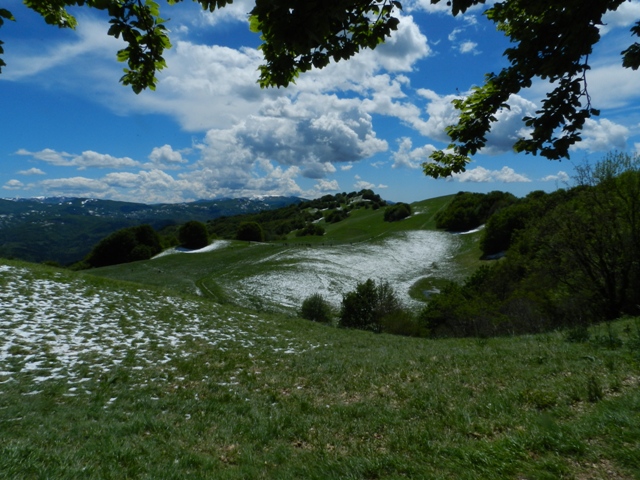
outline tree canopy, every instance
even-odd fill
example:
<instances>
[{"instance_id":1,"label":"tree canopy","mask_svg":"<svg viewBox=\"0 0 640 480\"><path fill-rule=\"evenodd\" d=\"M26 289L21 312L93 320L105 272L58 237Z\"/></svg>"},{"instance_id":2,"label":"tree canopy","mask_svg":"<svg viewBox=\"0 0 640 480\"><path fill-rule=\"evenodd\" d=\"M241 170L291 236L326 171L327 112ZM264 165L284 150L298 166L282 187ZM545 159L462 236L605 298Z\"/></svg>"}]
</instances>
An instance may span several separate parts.
<instances>
[{"instance_id":1,"label":"tree canopy","mask_svg":"<svg viewBox=\"0 0 640 480\"><path fill-rule=\"evenodd\" d=\"M471 95L453 101L459 112L458 124L446 127L451 142L447 149L434 152L430 161L423 164L424 173L436 178L463 171L473 155L486 145L487 135L500 109L509 109L509 98L539 79L550 81L551 87L535 116L523 118L529 131L527 136L517 139L513 146L515 150L552 159L568 158L570 146L581 140L580 133L587 119L600 113L590 103L586 74L590 68L589 56L600 37L599 27L606 13L617 9L625 0L503 0L486 9L484 14L512 43L503 53L510 64L498 73L487 73L482 86L474 87ZM250 16L252 30L261 34L265 62L260 68L259 84L264 87L285 87L305 71L350 58L362 49L374 49L397 29L402 4L394 0L257 0ZM123 39L128 46L118 52L117 59L128 64L120 81L138 93L147 88L154 89L157 83L156 72L166 67L163 52L171 45L164 19L160 15L160 6L152 0L23 0L27 6L40 14L47 23L61 27L75 28L77 21L65 8L75 6L85 6L107 12L110 18L109 35ZM640 65L640 44L634 41L621 55L622 66L636 70ZM447 4L455 16L476 5L484 4L486 0L448 0ZM230 0L195 0L206 10L213 11L228 4ZM0 26L7 20L15 20L9 10L0 8ZM632 36L640 36L640 20L631 29ZM172 6L183 0L167 0ZM0 69L6 64L0 58ZM432 5L444 0L431 0Z\"/></svg>"}]
</instances>

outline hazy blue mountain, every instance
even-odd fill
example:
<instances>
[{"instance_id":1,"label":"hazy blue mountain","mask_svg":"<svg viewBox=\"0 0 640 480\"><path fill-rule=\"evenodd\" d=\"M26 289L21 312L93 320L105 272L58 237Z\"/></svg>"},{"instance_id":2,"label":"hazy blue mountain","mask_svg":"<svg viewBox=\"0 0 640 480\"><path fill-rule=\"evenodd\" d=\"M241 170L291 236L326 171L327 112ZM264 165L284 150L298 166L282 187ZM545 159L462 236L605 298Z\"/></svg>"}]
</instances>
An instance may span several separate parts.
<instances>
[{"instance_id":1,"label":"hazy blue mountain","mask_svg":"<svg viewBox=\"0 0 640 480\"><path fill-rule=\"evenodd\" d=\"M118 229L147 223L157 229L173 224L179 224L192 220L205 221L224 216L252 213L279 208L302 201L299 197L275 197L201 200L187 203L169 204L147 204L83 198L57 197L22 199L0 199L0 257L13 258L36 262L52 260L65 265L81 260L99 240Z\"/></svg>"}]
</instances>

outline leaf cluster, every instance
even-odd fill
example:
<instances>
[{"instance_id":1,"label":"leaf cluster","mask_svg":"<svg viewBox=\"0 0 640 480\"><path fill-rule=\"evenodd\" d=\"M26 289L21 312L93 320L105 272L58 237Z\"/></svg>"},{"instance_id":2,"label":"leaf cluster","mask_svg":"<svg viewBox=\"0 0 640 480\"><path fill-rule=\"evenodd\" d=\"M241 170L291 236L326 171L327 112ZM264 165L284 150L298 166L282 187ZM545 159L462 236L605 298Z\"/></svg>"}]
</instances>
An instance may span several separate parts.
<instances>
[{"instance_id":1,"label":"leaf cluster","mask_svg":"<svg viewBox=\"0 0 640 480\"><path fill-rule=\"evenodd\" d=\"M605 14L618 8L625 0L594 0L587 3L581 0L562 1L546 0L532 2L525 0L510 0L496 3L485 11L485 16L496 24L496 28L509 38L512 45L503 52L510 65L497 73L487 73L483 86L475 87L469 97L456 99L453 103L460 113L458 123L447 128L447 133L452 141L447 151L437 151L423 167L426 174L436 178L464 171L471 157L486 145L487 135L501 110L509 108L510 97L531 86L535 78L549 81L553 86L534 116L522 118L529 133L515 141L514 150L555 160L569 157L569 148L581 139L580 133L587 119L599 115L599 110L592 107L587 87L587 73L590 68L589 57L600 38L599 27ZM621 53L624 67L637 69L640 64L640 47L637 42ZM640 21L630 31L637 36L640 32Z\"/></svg>"}]
</instances>

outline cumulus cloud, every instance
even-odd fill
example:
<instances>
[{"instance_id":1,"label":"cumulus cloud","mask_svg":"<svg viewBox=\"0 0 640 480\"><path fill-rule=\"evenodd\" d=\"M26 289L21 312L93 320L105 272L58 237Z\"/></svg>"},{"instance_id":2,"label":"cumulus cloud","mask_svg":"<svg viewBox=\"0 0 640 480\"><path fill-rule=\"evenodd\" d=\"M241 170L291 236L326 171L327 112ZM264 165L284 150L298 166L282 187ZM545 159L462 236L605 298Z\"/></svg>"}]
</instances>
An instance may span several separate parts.
<instances>
[{"instance_id":1,"label":"cumulus cloud","mask_svg":"<svg viewBox=\"0 0 640 480\"><path fill-rule=\"evenodd\" d=\"M72 177L70 178L63 178L44 180L39 184L48 195L67 195L80 197L103 198L111 198L118 193L114 190L110 189L109 185L100 180L84 177Z\"/></svg>"},{"instance_id":2,"label":"cumulus cloud","mask_svg":"<svg viewBox=\"0 0 640 480\"><path fill-rule=\"evenodd\" d=\"M45 175L45 172L40 169L36 168L31 168L27 170L22 170L17 172L18 174L27 176L40 175Z\"/></svg>"},{"instance_id":3,"label":"cumulus cloud","mask_svg":"<svg viewBox=\"0 0 640 480\"><path fill-rule=\"evenodd\" d=\"M315 190L320 193L335 192L340 190L339 184L338 184L337 180L319 180L314 187Z\"/></svg>"},{"instance_id":4,"label":"cumulus cloud","mask_svg":"<svg viewBox=\"0 0 640 480\"><path fill-rule=\"evenodd\" d=\"M529 178L524 175L518 174L512 168L505 166L500 170L488 170L483 167L479 166L461 173L454 174L446 180L452 181L455 180L461 182L483 183L494 182L512 183L521 182L532 182Z\"/></svg>"},{"instance_id":5,"label":"cumulus cloud","mask_svg":"<svg viewBox=\"0 0 640 480\"><path fill-rule=\"evenodd\" d=\"M459 52L463 54L471 53L475 55L479 54L480 53L477 49L478 44L476 42L470 41L464 41L462 42L461 42L458 48Z\"/></svg>"},{"instance_id":6,"label":"cumulus cloud","mask_svg":"<svg viewBox=\"0 0 640 480\"><path fill-rule=\"evenodd\" d=\"M568 174L566 172L562 171L558 171L558 173L554 175L549 175L542 178L541 177L541 181L545 182L549 182L553 181L557 182L564 183L568 182L570 178Z\"/></svg>"},{"instance_id":7,"label":"cumulus cloud","mask_svg":"<svg viewBox=\"0 0 640 480\"><path fill-rule=\"evenodd\" d=\"M84 151L80 155L70 154L66 152L58 152L49 148L36 152L31 152L25 149L19 149L15 154L31 157L55 166L71 167L75 167L79 170L84 170L88 168L105 168L116 169L140 166L140 163L128 157L114 157L108 154L102 154L92 151Z\"/></svg>"},{"instance_id":8,"label":"cumulus cloud","mask_svg":"<svg viewBox=\"0 0 640 480\"><path fill-rule=\"evenodd\" d=\"M420 30L412 16L401 16L398 28L383 44L378 46L370 55L374 56L381 67L390 72L408 71L412 70L416 61L432 54L431 49L427 42L427 37Z\"/></svg>"},{"instance_id":9,"label":"cumulus cloud","mask_svg":"<svg viewBox=\"0 0 640 480\"><path fill-rule=\"evenodd\" d=\"M197 22L206 24L211 26L215 26L227 22L240 22L247 23L248 21L249 13L255 5L255 0L234 0L233 3L228 3L224 8L216 9L213 13L199 8L199 16Z\"/></svg>"},{"instance_id":10,"label":"cumulus cloud","mask_svg":"<svg viewBox=\"0 0 640 480\"><path fill-rule=\"evenodd\" d=\"M482 149L482 153L494 155L511 151L513 145L519 138L526 137L528 133L523 121L523 117L534 114L537 106L532 102L518 95L513 95L508 100L509 108L503 109L496 113L496 121L492 124L491 129L487 136L487 145ZM445 142L450 141L446 133L446 128L457 123L458 119L458 112L451 103L455 99L464 98L458 95L449 95L441 96L429 89L419 89L418 93L428 101L426 108L429 118L420 130L422 134L434 139Z\"/></svg>"},{"instance_id":11,"label":"cumulus cloud","mask_svg":"<svg viewBox=\"0 0 640 480\"><path fill-rule=\"evenodd\" d=\"M25 187L24 183L18 180L14 179L8 181L3 185L3 189L8 190L20 190L24 188Z\"/></svg>"},{"instance_id":12,"label":"cumulus cloud","mask_svg":"<svg viewBox=\"0 0 640 480\"><path fill-rule=\"evenodd\" d=\"M422 163L428 161L429 157L436 149L434 146L429 144L413 149L412 140L407 137L403 137L398 140L398 150L392 154L393 162L392 168L406 168L417 169L421 167Z\"/></svg>"},{"instance_id":13,"label":"cumulus cloud","mask_svg":"<svg viewBox=\"0 0 640 480\"><path fill-rule=\"evenodd\" d=\"M582 141L572 146L572 150L586 150L591 152L606 151L614 149L626 150L627 145L627 140L629 136L629 129L622 125L618 124L606 119L595 120L591 119L586 119L582 134Z\"/></svg>"},{"instance_id":14,"label":"cumulus cloud","mask_svg":"<svg viewBox=\"0 0 640 480\"><path fill-rule=\"evenodd\" d=\"M95 198L105 198L147 203L176 202L197 199L193 195L193 189L191 184L184 180L174 178L162 171L156 169L137 173L125 172L118 172L110 173L100 178L76 177L52 179L39 182L38 186L48 195L66 195Z\"/></svg>"},{"instance_id":15,"label":"cumulus cloud","mask_svg":"<svg viewBox=\"0 0 640 480\"><path fill-rule=\"evenodd\" d=\"M170 145L166 144L163 146L154 148L148 158L151 160L152 164L158 166L166 168L179 168L183 164L187 163L187 160L183 158L181 153L174 150Z\"/></svg>"},{"instance_id":16,"label":"cumulus cloud","mask_svg":"<svg viewBox=\"0 0 640 480\"><path fill-rule=\"evenodd\" d=\"M598 26L601 34L605 34L615 28L620 28L629 27L640 19L640 2L637 0L629 0L624 2L614 11L608 12L603 18L603 25Z\"/></svg>"},{"instance_id":17,"label":"cumulus cloud","mask_svg":"<svg viewBox=\"0 0 640 480\"><path fill-rule=\"evenodd\" d=\"M303 177L316 179L323 178L337 170L334 164L356 162L387 149L387 143L377 138L372 126L371 116L362 110L356 101L340 99L335 96L324 97L321 103L314 95L301 95L296 102L284 98L265 104L258 116L250 116L230 129L209 131L201 148L203 156L197 165L205 171L213 171L219 178L246 179L257 165L267 165L260 160L273 161L285 167L296 166ZM242 188L243 180L237 185Z\"/></svg>"}]
</instances>

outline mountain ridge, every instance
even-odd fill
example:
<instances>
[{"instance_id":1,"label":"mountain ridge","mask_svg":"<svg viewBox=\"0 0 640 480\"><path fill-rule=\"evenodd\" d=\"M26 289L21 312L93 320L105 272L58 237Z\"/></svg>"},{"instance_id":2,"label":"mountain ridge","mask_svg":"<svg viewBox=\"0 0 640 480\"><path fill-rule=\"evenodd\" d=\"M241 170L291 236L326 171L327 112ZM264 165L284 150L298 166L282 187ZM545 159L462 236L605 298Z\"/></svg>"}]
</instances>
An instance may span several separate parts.
<instances>
[{"instance_id":1,"label":"mountain ridge","mask_svg":"<svg viewBox=\"0 0 640 480\"><path fill-rule=\"evenodd\" d=\"M99 240L119 229L147 223L156 229L192 220L205 221L225 216L230 216L279 208L306 200L300 197L272 196L274 197L197 200L193 202L149 204L78 197L47 197L0 199L0 256L35 262L51 261L65 265L80 261Z\"/></svg>"}]
</instances>

